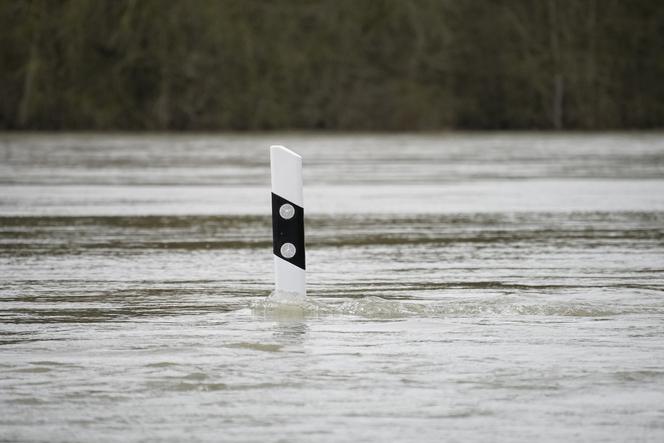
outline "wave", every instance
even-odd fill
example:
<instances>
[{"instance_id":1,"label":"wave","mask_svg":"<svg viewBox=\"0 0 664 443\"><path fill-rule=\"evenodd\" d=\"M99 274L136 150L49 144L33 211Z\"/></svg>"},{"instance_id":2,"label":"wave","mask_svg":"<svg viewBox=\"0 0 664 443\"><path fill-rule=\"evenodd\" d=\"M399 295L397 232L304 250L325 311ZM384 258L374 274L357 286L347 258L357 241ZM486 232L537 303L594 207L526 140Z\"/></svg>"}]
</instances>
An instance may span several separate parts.
<instances>
[{"instance_id":1,"label":"wave","mask_svg":"<svg viewBox=\"0 0 664 443\"><path fill-rule=\"evenodd\" d=\"M271 317L310 317L334 315L347 315L373 319L391 319L415 317L481 317L526 316L597 317L605 317L630 313L624 309L612 309L585 303L539 303L535 302L523 303L507 300L475 301L417 302L409 302L390 300L375 296L370 296L348 300L328 299L320 299L293 293L275 292L268 297L251 303L250 307L254 313Z\"/></svg>"}]
</instances>

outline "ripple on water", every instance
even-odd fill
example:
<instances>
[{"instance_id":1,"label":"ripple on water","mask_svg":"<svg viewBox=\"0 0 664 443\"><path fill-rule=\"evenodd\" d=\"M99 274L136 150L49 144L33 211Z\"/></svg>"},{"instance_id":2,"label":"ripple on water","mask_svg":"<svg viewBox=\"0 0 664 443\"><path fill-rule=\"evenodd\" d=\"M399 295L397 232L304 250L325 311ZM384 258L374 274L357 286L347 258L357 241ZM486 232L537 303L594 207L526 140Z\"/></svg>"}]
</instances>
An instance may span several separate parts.
<instances>
[{"instance_id":1,"label":"ripple on water","mask_svg":"<svg viewBox=\"0 0 664 443\"><path fill-rule=\"evenodd\" d=\"M236 343L232 343L225 346L232 348L244 349L251 350L267 352L277 352L281 350L283 346L278 344L263 343L243 342Z\"/></svg>"},{"instance_id":2,"label":"ripple on water","mask_svg":"<svg viewBox=\"0 0 664 443\"><path fill-rule=\"evenodd\" d=\"M250 302L250 307L254 313L269 317L286 318L310 317L332 315L347 315L373 319L383 319L415 317L474 317L497 316L516 316L606 317L634 312L639 308L628 309L624 307L617 309L611 309L605 306L596 306L589 303L567 303L533 302L529 303L515 302L513 298L506 297L492 300L470 301L449 300L444 302L433 302L421 303L390 300L375 296L370 296L342 301L338 299L320 299L275 291L267 298Z\"/></svg>"}]
</instances>

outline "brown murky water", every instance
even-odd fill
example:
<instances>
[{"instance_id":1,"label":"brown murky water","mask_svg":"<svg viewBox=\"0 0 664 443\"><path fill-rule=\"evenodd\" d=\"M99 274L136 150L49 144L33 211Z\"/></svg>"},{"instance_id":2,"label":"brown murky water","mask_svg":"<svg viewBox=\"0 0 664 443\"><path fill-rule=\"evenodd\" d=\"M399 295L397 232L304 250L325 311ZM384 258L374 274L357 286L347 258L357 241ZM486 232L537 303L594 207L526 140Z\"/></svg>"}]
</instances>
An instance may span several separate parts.
<instances>
[{"instance_id":1,"label":"brown murky water","mask_svg":"<svg viewBox=\"0 0 664 443\"><path fill-rule=\"evenodd\" d=\"M247 135L0 135L0 441L401 441L533 440L660 441L664 438L664 136L657 134L559 135L531 134L389 135L318 136L295 134ZM290 304L267 298L272 289L268 145L281 143L304 155L309 300Z\"/></svg>"}]
</instances>

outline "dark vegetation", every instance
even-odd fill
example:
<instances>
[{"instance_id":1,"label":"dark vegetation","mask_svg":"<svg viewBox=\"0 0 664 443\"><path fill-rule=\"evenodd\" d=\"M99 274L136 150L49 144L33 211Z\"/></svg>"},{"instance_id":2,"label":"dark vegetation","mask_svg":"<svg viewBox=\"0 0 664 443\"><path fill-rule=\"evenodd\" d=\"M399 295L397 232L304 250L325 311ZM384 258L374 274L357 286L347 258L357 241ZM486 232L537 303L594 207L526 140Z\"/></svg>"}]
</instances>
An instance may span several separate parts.
<instances>
[{"instance_id":1,"label":"dark vegetation","mask_svg":"<svg viewBox=\"0 0 664 443\"><path fill-rule=\"evenodd\" d=\"M213 0L0 0L0 129L253 130L288 129L369 130L488 129L599 129L658 128L664 127L664 0Z\"/></svg>"}]
</instances>

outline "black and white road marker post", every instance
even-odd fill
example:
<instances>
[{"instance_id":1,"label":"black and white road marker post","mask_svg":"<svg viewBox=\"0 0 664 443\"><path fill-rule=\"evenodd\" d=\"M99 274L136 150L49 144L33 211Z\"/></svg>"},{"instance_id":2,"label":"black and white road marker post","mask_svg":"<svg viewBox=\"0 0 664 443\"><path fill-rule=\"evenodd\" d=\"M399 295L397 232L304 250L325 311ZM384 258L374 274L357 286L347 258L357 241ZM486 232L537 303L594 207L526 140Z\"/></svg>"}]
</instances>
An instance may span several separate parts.
<instances>
[{"instance_id":1,"label":"black and white road marker post","mask_svg":"<svg viewBox=\"0 0 664 443\"><path fill-rule=\"evenodd\" d=\"M276 293L294 293L306 295L305 278L305 256L302 169L302 157L294 152L282 146L274 145L270 147L271 169L272 205L273 246Z\"/></svg>"}]
</instances>

